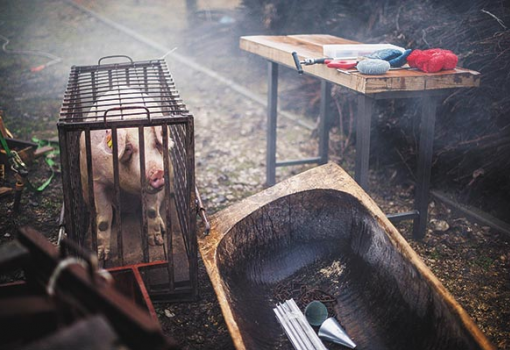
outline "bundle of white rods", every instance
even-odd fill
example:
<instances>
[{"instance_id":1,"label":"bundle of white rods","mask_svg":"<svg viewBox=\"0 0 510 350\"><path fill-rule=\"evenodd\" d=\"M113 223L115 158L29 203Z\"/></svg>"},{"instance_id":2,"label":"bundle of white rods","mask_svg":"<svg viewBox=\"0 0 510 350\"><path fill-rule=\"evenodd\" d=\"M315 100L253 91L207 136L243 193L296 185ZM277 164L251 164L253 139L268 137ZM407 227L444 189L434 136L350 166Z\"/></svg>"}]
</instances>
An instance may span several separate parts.
<instances>
[{"instance_id":1,"label":"bundle of white rods","mask_svg":"<svg viewBox=\"0 0 510 350\"><path fill-rule=\"evenodd\" d=\"M276 308L273 309L278 320L284 329L289 339L296 350L327 350L327 349L310 325L301 311L293 299L291 299L282 304L278 304Z\"/></svg>"}]
</instances>

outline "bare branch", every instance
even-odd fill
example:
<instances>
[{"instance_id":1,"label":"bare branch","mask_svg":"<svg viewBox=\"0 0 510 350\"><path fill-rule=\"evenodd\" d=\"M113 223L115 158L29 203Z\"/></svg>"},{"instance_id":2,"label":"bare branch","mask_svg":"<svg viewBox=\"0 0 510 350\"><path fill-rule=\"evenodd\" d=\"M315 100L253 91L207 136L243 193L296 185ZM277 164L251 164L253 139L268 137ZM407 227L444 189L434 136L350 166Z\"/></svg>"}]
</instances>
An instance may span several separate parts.
<instances>
[{"instance_id":1,"label":"bare branch","mask_svg":"<svg viewBox=\"0 0 510 350\"><path fill-rule=\"evenodd\" d=\"M483 9L480 11L489 15L495 19L496 19L499 24L506 30L507 28L504 24L504 22L499 18L495 16L495 15L488 11L484 9Z\"/></svg>"}]
</instances>

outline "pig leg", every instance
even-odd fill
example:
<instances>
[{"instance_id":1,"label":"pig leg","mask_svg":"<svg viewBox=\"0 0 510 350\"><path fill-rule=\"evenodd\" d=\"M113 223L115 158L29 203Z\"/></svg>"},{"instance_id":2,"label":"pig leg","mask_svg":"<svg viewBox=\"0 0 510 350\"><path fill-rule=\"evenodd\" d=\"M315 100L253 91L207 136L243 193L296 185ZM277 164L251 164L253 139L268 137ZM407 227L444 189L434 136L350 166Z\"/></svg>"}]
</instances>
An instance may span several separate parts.
<instances>
[{"instance_id":1,"label":"pig leg","mask_svg":"<svg viewBox=\"0 0 510 350\"><path fill-rule=\"evenodd\" d=\"M148 241L150 245L161 245L164 243L163 234L165 233L166 229L165 225L160 212L161 206L164 196L164 191L161 191L153 195L148 195L148 205L147 209L148 227Z\"/></svg>"},{"instance_id":2,"label":"pig leg","mask_svg":"<svg viewBox=\"0 0 510 350\"><path fill-rule=\"evenodd\" d=\"M95 184L94 189L94 194L96 213L97 237L98 251L97 253L100 260L104 258L106 261L109 257L110 249L110 242L113 214L112 202L103 187Z\"/></svg>"}]
</instances>

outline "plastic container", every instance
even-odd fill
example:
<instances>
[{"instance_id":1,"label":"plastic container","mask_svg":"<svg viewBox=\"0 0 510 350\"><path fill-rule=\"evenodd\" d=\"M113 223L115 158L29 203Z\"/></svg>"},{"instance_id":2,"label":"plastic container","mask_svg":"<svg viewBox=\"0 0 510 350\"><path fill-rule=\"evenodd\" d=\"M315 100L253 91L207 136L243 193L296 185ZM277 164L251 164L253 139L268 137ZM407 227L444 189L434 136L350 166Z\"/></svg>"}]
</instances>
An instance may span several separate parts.
<instances>
[{"instance_id":1,"label":"plastic container","mask_svg":"<svg viewBox=\"0 0 510 350\"><path fill-rule=\"evenodd\" d=\"M383 49L397 49L404 53L405 49L391 44L339 44L337 45L323 45L323 52L325 57L333 58L336 59L340 58L345 59L352 59L361 56L367 55L375 51Z\"/></svg>"}]
</instances>

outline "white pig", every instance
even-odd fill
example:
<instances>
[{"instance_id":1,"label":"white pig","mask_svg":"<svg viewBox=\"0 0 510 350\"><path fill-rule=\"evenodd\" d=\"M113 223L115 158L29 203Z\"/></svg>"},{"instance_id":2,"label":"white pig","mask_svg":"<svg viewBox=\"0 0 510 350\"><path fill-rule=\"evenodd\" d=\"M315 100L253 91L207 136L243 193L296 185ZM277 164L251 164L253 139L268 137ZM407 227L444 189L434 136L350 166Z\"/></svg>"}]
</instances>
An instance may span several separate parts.
<instances>
[{"instance_id":1,"label":"white pig","mask_svg":"<svg viewBox=\"0 0 510 350\"><path fill-rule=\"evenodd\" d=\"M93 189L96 212L98 255L100 259L108 259L110 250L110 240L112 227L114 199L113 150L111 130L92 130L90 134L93 171ZM168 152L173 146L173 142L169 137L168 144L168 150L163 150L162 127L144 127L145 161L145 170L147 201L148 239L151 245L164 243L162 236L165 226L160 212L161 204L164 198L165 187L163 157L164 152ZM119 181L121 190L141 197L142 193L140 167L140 157L139 128L117 128L118 157L119 161ZM87 116L86 121L103 120L104 112L113 108L131 106L147 106L151 112L151 117L160 117L161 113L154 101L147 95L137 90L123 87L118 90L110 91L100 97ZM85 201L89 204L88 191L88 179L85 140L85 134L82 133L80 141L80 164L82 188ZM124 114L137 112L138 116L124 116L124 119L143 118L146 112L142 109L136 110L123 110ZM107 114L112 115L112 119L120 119L119 110ZM169 169L171 181L173 172Z\"/></svg>"}]
</instances>

